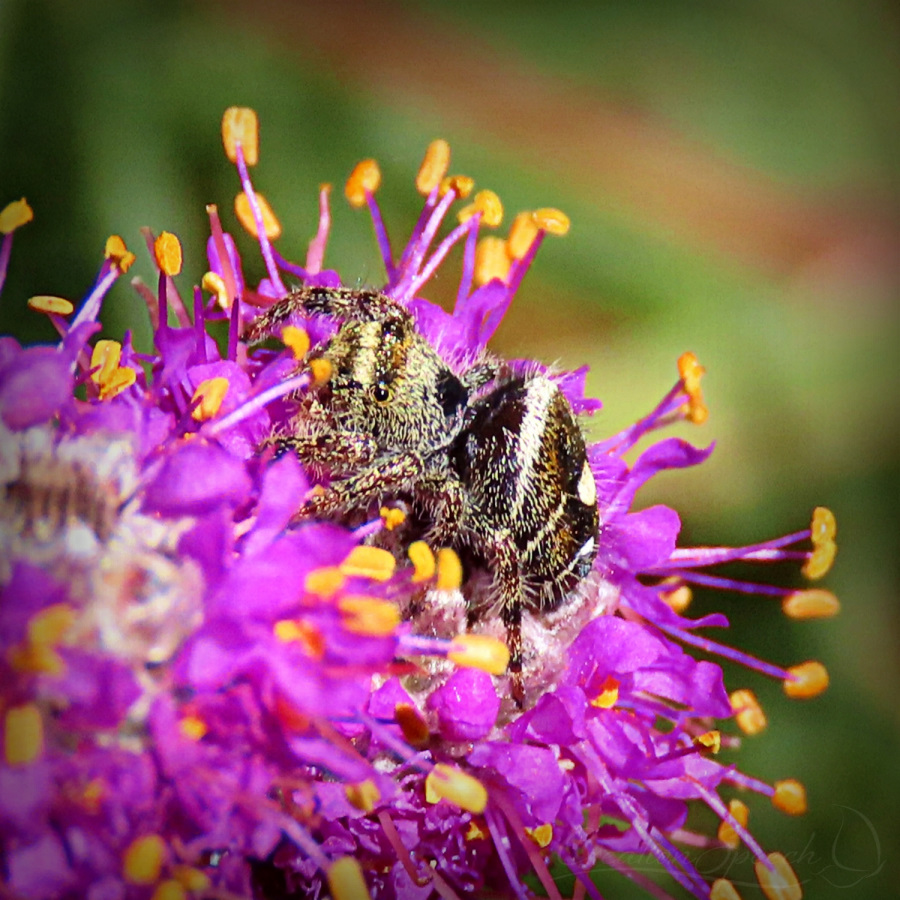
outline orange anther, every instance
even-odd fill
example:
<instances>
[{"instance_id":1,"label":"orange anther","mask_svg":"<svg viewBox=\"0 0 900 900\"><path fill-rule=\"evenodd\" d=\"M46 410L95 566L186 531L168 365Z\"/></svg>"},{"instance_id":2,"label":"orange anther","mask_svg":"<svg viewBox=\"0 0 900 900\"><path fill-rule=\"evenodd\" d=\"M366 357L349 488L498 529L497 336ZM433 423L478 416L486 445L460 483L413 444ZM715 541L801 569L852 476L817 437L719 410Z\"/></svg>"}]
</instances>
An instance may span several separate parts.
<instances>
[{"instance_id":1,"label":"orange anther","mask_svg":"<svg viewBox=\"0 0 900 900\"><path fill-rule=\"evenodd\" d=\"M282 226L276 215L262 193L253 192L261 214L265 235L270 240L276 240L282 233ZM234 207L237 218L246 231L255 238L259 237L256 223L249 199L244 191L236 195Z\"/></svg>"},{"instance_id":2,"label":"orange anther","mask_svg":"<svg viewBox=\"0 0 900 900\"><path fill-rule=\"evenodd\" d=\"M840 606L838 599L832 592L821 589L809 589L795 592L785 597L782 603L783 612L791 618L800 620L805 619L833 617L839 612Z\"/></svg>"},{"instance_id":3,"label":"orange anther","mask_svg":"<svg viewBox=\"0 0 900 900\"><path fill-rule=\"evenodd\" d=\"M245 161L248 166L255 166L258 161L259 137L257 113L251 108L245 107L229 107L224 113L222 119L222 136L224 148L228 159L233 163L237 162L236 146L239 142L242 148Z\"/></svg>"},{"instance_id":4,"label":"orange anther","mask_svg":"<svg viewBox=\"0 0 900 900\"><path fill-rule=\"evenodd\" d=\"M408 549L408 556L414 567L413 582L420 582L428 580L434 577L436 569L436 561L433 553L425 541L420 540L412 543Z\"/></svg>"},{"instance_id":5,"label":"orange anther","mask_svg":"<svg viewBox=\"0 0 900 900\"><path fill-rule=\"evenodd\" d=\"M352 207L359 208L366 204L368 195L373 195L379 188L381 181L381 172L377 162L373 159L366 159L358 163L353 170L345 186L345 194Z\"/></svg>"},{"instance_id":6,"label":"orange anther","mask_svg":"<svg viewBox=\"0 0 900 900\"><path fill-rule=\"evenodd\" d=\"M395 719L400 728L407 743L414 747L419 748L427 746L430 738L430 734L427 723L417 709L409 703L397 703L394 711Z\"/></svg>"},{"instance_id":7,"label":"orange anther","mask_svg":"<svg viewBox=\"0 0 900 900\"><path fill-rule=\"evenodd\" d=\"M553 208L540 208L532 212L532 219L537 228L549 234L560 236L567 234L570 228L570 220L568 216L560 210Z\"/></svg>"},{"instance_id":8,"label":"orange anther","mask_svg":"<svg viewBox=\"0 0 900 900\"><path fill-rule=\"evenodd\" d=\"M290 348L295 359L302 360L308 351L310 346L310 339L308 333L302 328L292 325L287 325L282 329L281 340L286 346Z\"/></svg>"},{"instance_id":9,"label":"orange anther","mask_svg":"<svg viewBox=\"0 0 900 900\"><path fill-rule=\"evenodd\" d=\"M741 689L733 692L730 696L730 700L737 724L746 735L754 735L765 729L767 725L767 719L754 693L748 689Z\"/></svg>"},{"instance_id":10,"label":"orange anther","mask_svg":"<svg viewBox=\"0 0 900 900\"><path fill-rule=\"evenodd\" d=\"M128 250L122 238L117 235L111 235L107 240L105 245L104 254L105 258L111 260L121 273L125 274L134 262L136 258L134 254Z\"/></svg>"},{"instance_id":11,"label":"orange anther","mask_svg":"<svg viewBox=\"0 0 900 900\"><path fill-rule=\"evenodd\" d=\"M535 222L532 211L518 213L512 222L507 243L507 252L511 259L517 260L524 258L533 243L539 232L538 226Z\"/></svg>"},{"instance_id":12,"label":"orange anther","mask_svg":"<svg viewBox=\"0 0 900 900\"><path fill-rule=\"evenodd\" d=\"M768 900L802 900L802 889L793 870L785 857L780 853L770 853L768 859L775 869L770 869L758 860L754 863L754 869L761 888Z\"/></svg>"},{"instance_id":13,"label":"orange anther","mask_svg":"<svg viewBox=\"0 0 900 900\"><path fill-rule=\"evenodd\" d=\"M436 587L440 590L457 590L461 587L463 574L462 565L458 555L451 548L440 548L437 554L437 576Z\"/></svg>"},{"instance_id":14,"label":"orange anther","mask_svg":"<svg viewBox=\"0 0 900 900\"><path fill-rule=\"evenodd\" d=\"M783 683L785 693L790 697L796 699L807 699L817 696L827 689L829 682L828 670L819 662L815 661L808 661L788 668L788 671L795 679L785 679Z\"/></svg>"},{"instance_id":15,"label":"orange anther","mask_svg":"<svg viewBox=\"0 0 900 900\"><path fill-rule=\"evenodd\" d=\"M427 196L435 187L439 185L447 172L450 160L450 146L444 139L438 139L431 142L428 147L416 178L416 188L419 193Z\"/></svg>"},{"instance_id":16,"label":"orange anther","mask_svg":"<svg viewBox=\"0 0 900 900\"><path fill-rule=\"evenodd\" d=\"M475 196L472 202L458 212L457 217L461 223L467 221L476 214L481 214L481 224L490 227L496 227L502 222L503 214L503 206L497 194L489 190L481 190Z\"/></svg>"},{"instance_id":17,"label":"orange anther","mask_svg":"<svg viewBox=\"0 0 900 900\"><path fill-rule=\"evenodd\" d=\"M154 241L154 254L157 264L162 272L169 276L176 276L181 272L183 260L182 248L179 239L172 233L164 231Z\"/></svg>"},{"instance_id":18,"label":"orange anther","mask_svg":"<svg viewBox=\"0 0 900 900\"><path fill-rule=\"evenodd\" d=\"M507 250L506 240L495 236L487 236L480 239L476 247L474 274L475 285L483 285L495 278L505 282L509 274L511 260Z\"/></svg>"},{"instance_id":19,"label":"orange anther","mask_svg":"<svg viewBox=\"0 0 900 900\"><path fill-rule=\"evenodd\" d=\"M439 192L439 196L443 197L452 190L459 199L466 199L470 194L474 187L474 179L468 176L462 175L456 175L443 178L440 184Z\"/></svg>"},{"instance_id":20,"label":"orange anther","mask_svg":"<svg viewBox=\"0 0 900 900\"><path fill-rule=\"evenodd\" d=\"M736 849L740 844L740 837L732 824L724 819L719 826L717 835L719 840L724 844L731 849ZM749 819L749 809L740 799L732 799L729 803L729 813L742 827L746 827Z\"/></svg>"},{"instance_id":21,"label":"orange anther","mask_svg":"<svg viewBox=\"0 0 900 900\"><path fill-rule=\"evenodd\" d=\"M790 815L798 816L807 813L807 800L806 789L802 783L794 779L786 779L775 782L772 803L777 809Z\"/></svg>"}]
</instances>

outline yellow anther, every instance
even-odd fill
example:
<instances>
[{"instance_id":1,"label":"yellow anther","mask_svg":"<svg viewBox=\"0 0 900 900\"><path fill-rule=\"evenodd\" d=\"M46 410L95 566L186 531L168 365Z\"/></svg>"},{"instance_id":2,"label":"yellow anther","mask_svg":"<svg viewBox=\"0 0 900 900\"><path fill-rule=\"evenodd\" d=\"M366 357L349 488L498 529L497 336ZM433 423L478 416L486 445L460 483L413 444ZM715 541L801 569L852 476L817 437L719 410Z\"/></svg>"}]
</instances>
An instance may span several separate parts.
<instances>
[{"instance_id":1,"label":"yellow anther","mask_svg":"<svg viewBox=\"0 0 900 900\"><path fill-rule=\"evenodd\" d=\"M807 800L806 789L802 783L794 779L786 779L775 782L772 803L779 810L790 815L798 816L807 813Z\"/></svg>"},{"instance_id":2,"label":"yellow anther","mask_svg":"<svg viewBox=\"0 0 900 900\"><path fill-rule=\"evenodd\" d=\"M122 347L118 342L110 340L101 340L93 347L91 362L91 369L100 368L91 375L92 380L99 386L100 399L112 398L135 382L137 373L129 367L119 367Z\"/></svg>"},{"instance_id":3,"label":"yellow anther","mask_svg":"<svg viewBox=\"0 0 900 900\"><path fill-rule=\"evenodd\" d=\"M406 519L406 514L401 508L384 506L380 508L379 513L387 530L391 531L403 524Z\"/></svg>"},{"instance_id":4,"label":"yellow anther","mask_svg":"<svg viewBox=\"0 0 900 900\"><path fill-rule=\"evenodd\" d=\"M723 878L718 878L713 883L711 887L710 900L741 900L741 897L730 880Z\"/></svg>"},{"instance_id":5,"label":"yellow anther","mask_svg":"<svg viewBox=\"0 0 900 900\"><path fill-rule=\"evenodd\" d=\"M444 139L438 139L431 142L428 147L416 178L416 188L419 193L427 196L435 187L439 185L447 172L450 160L450 146Z\"/></svg>"},{"instance_id":6,"label":"yellow anther","mask_svg":"<svg viewBox=\"0 0 900 900\"><path fill-rule=\"evenodd\" d=\"M92 379L95 383L100 384L119 368L122 347L119 342L111 340L99 340L93 348L91 360L91 368L95 370L99 365L99 369L92 374Z\"/></svg>"},{"instance_id":7,"label":"yellow anther","mask_svg":"<svg viewBox=\"0 0 900 900\"><path fill-rule=\"evenodd\" d=\"M354 807L366 813L371 813L381 796L379 789L370 778L360 782L345 785L345 793L348 800Z\"/></svg>"},{"instance_id":8,"label":"yellow anther","mask_svg":"<svg viewBox=\"0 0 900 900\"><path fill-rule=\"evenodd\" d=\"M7 661L16 672L22 673L60 675L64 672L66 667L63 659L51 645L39 642L26 641L12 646L6 652Z\"/></svg>"},{"instance_id":9,"label":"yellow anther","mask_svg":"<svg viewBox=\"0 0 900 900\"><path fill-rule=\"evenodd\" d=\"M125 880L132 884L147 885L155 883L159 878L166 855L166 846L162 838L158 835L152 834L135 839L126 849L123 856L123 875Z\"/></svg>"},{"instance_id":10,"label":"yellow anther","mask_svg":"<svg viewBox=\"0 0 900 900\"><path fill-rule=\"evenodd\" d=\"M183 864L178 864L172 867L172 874L184 887L193 892L199 892L207 890L211 884L211 880L207 874L200 869L195 867Z\"/></svg>"},{"instance_id":11,"label":"yellow anther","mask_svg":"<svg viewBox=\"0 0 900 900\"><path fill-rule=\"evenodd\" d=\"M379 188L381 181L381 172L378 163L373 159L366 159L358 163L354 168L345 185L345 195L353 208L359 208L365 205L367 201L367 195L373 195Z\"/></svg>"},{"instance_id":12,"label":"yellow anther","mask_svg":"<svg viewBox=\"0 0 900 900\"><path fill-rule=\"evenodd\" d=\"M180 719L178 725L179 731L185 738L196 742L201 740L208 732L208 725L204 720L195 715L186 715Z\"/></svg>"},{"instance_id":13,"label":"yellow anther","mask_svg":"<svg viewBox=\"0 0 900 900\"><path fill-rule=\"evenodd\" d=\"M369 578L376 581L387 581L393 576L396 562L392 554L385 549L362 545L353 548L349 555L339 567L341 573L347 577L356 576Z\"/></svg>"},{"instance_id":14,"label":"yellow anther","mask_svg":"<svg viewBox=\"0 0 900 900\"><path fill-rule=\"evenodd\" d=\"M494 236L486 236L479 240L476 247L474 274L475 285L483 285L495 278L505 282L509 273L511 262L504 239Z\"/></svg>"},{"instance_id":15,"label":"yellow anther","mask_svg":"<svg viewBox=\"0 0 900 900\"><path fill-rule=\"evenodd\" d=\"M228 310L230 306L227 289L224 281L221 276L214 272L208 271L203 276L201 282L202 288L209 293L215 295L217 304L222 310Z\"/></svg>"},{"instance_id":16,"label":"yellow anther","mask_svg":"<svg viewBox=\"0 0 900 900\"><path fill-rule=\"evenodd\" d=\"M795 680L785 679L783 683L785 693L790 697L796 699L807 699L817 696L827 689L829 682L828 670L818 661L808 661L786 669L790 674L795 676Z\"/></svg>"},{"instance_id":17,"label":"yellow anther","mask_svg":"<svg viewBox=\"0 0 900 900\"><path fill-rule=\"evenodd\" d=\"M836 555L837 545L832 539L816 545L801 570L804 576L811 580L818 580L830 571Z\"/></svg>"},{"instance_id":18,"label":"yellow anther","mask_svg":"<svg viewBox=\"0 0 900 900\"><path fill-rule=\"evenodd\" d=\"M68 603L56 603L42 609L29 620L28 627L28 637L31 642L43 644L57 644L76 621L76 610Z\"/></svg>"},{"instance_id":19,"label":"yellow anther","mask_svg":"<svg viewBox=\"0 0 900 900\"><path fill-rule=\"evenodd\" d=\"M618 701L620 683L614 676L608 675L601 687L600 693L590 701L591 705L597 708L609 709L613 708Z\"/></svg>"},{"instance_id":20,"label":"yellow anther","mask_svg":"<svg viewBox=\"0 0 900 900\"><path fill-rule=\"evenodd\" d=\"M277 639L285 643L298 643L311 659L320 660L324 655L326 642L323 634L315 625L303 619L284 619L276 622L272 629Z\"/></svg>"},{"instance_id":21,"label":"yellow anther","mask_svg":"<svg viewBox=\"0 0 900 900\"><path fill-rule=\"evenodd\" d=\"M99 778L95 778L86 783L81 790L79 795L74 799L84 810L93 815L97 815L101 810L103 801L107 795L107 787L104 781Z\"/></svg>"},{"instance_id":22,"label":"yellow anther","mask_svg":"<svg viewBox=\"0 0 900 900\"><path fill-rule=\"evenodd\" d=\"M458 221L464 223L477 214L481 213L481 224L490 227L496 227L501 224L503 216L503 206L497 194L490 190L481 190L475 196L472 202L460 210L457 215Z\"/></svg>"},{"instance_id":23,"label":"yellow anther","mask_svg":"<svg viewBox=\"0 0 900 900\"><path fill-rule=\"evenodd\" d=\"M832 512L826 507L816 507L813 512L811 524L811 537L812 543L816 546L822 543L826 543L834 540L836 536L836 519Z\"/></svg>"},{"instance_id":24,"label":"yellow anther","mask_svg":"<svg viewBox=\"0 0 900 900\"><path fill-rule=\"evenodd\" d=\"M809 589L795 592L785 597L782 603L783 612L791 618L800 620L805 619L834 617L839 611L840 607L838 599L832 592L821 589Z\"/></svg>"},{"instance_id":25,"label":"yellow anther","mask_svg":"<svg viewBox=\"0 0 900 900\"><path fill-rule=\"evenodd\" d=\"M704 367L700 365L695 354L691 352L685 352L678 358L678 368L680 377L683 383L683 388L688 397L686 417L695 424L702 424L707 420L709 413L702 396L701 380L706 371Z\"/></svg>"},{"instance_id":26,"label":"yellow anther","mask_svg":"<svg viewBox=\"0 0 900 900\"><path fill-rule=\"evenodd\" d=\"M473 818L469 823L464 838L467 841L479 840L488 838L488 833L483 829L479 825Z\"/></svg>"},{"instance_id":27,"label":"yellow anther","mask_svg":"<svg viewBox=\"0 0 900 900\"><path fill-rule=\"evenodd\" d=\"M447 764L438 763L425 778L425 795L426 801L433 804L444 798L461 809L478 814L484 811L487 801L487 791L484 786L478 779Z\"/></svg>"},{"instance_id":28,"label":"yellow anther","mask_svg":"<svg viewBox=\"0 0 900 900\"><path fill-rule=\"evenodd\" d=\"M281 223L264 196L258 192L254 192L256 200L262 219L265 235L269 240L275 240L281 235L282 231ZM249 199L244 191L235 196L234 208L237 218L246 231L255 238L259 237L255 219L251 207Z\"/></svg>"},{"instance_id":29,"label":"yellow anther","mask_svg":"<svg viewBox=\"0 0 900 900\"><path fill-rule=\"evenodd\" d=\"M567 234L570 228L570 219L566 214L555 208L540 208L532 212L532 219L537 228L549 234L559 236L563 236Z\"/></svg>"},{"instance_id":30,"label":"yellow anther","mask_svg":"<svg viewBox=\"0 0 900 900\"><path fill-rule=\"evenodd\" d=\"M187 889L177 879L166 879L158 884L155 888L151 896L151 900L187 900L188 894Z\"/></svg>"},{"instance_id":31,"label":"yellow anther","mask_svg":"<svg viewBox=\"0 0 900 900\"><path fill-rule=\"evenodd\" d=\"M730 696L731 705L734 712L736 721L740 729L747 735L754 735L765 729L767 725L767 719L754 693L748 689L741 689L733 692Z\"/></svg>"},{"instance_id":32,"label":"yellow anther","mask_svg":"<svg viewBox=\"0 0 900 900\"><path fill-rule=\"evenodd\" d=\"M660 592L660 598L674 611L679 614L684 612L689 606L692 601L692 590L688 585L682 584L670 590Z\"/></svg>"},{"instance_id":33,"label":"yellow anther","mask_svg":"<svg viewBox=\"0 0 900 900\"><path fill-rule=\"evenodd\" d=\"M359 863L351 857L347 856L338 859L329 866L326 875L329 888L333 900L371 900L371 895L367 887Z\"/></svg>"},{"instance_id":34,"label":"yellow anther","mask_svg":"<svg viewBox=\"0 0 900 900\"><path fill-rule=\"evenodd\" d=\"M24 197L17 201L13 201L6 205L0 212L0 234L9 234L17 228L31 221L34 216L33 211Z\"/></svg>"},{"instance_id":35,"label":"yellow anther","mask_svg":"<svg viewBox=\"0 0 900 900\"><path fill-rule=\"evenodd\" d=\"M459 666L479 669L494 675L501 675L506 671L509 661L509 650L506 644L497 638L488 635L472 634L464 634L454 638L447 658Z\"/></svg>"},{"instance_id":36,"label":"yellow anther","mask_svg":"<svg viewBox=\"0 0 900 900\"><path fill-rule=\"evenodd\" d=\"M463 573L462 564L456 552L449 548L440 548L437 553L437 572L436 589L451 591L461 588Z\"/></svg>"},{"instance_id":37,"label":"yellow anther","mask_svg":"<svg viewBox=\"0 0 900 900\"><path fill-rule=\"evenodd\" d=\"M551 843L553 835L552 824L546 823L534 828L525 827L525 832L532 841L543 850Z\"/></svg>"},{"instance_id":38,"label":"yellow anther","mask_svg":"<svg viewBox=\"0 0 900 900\"><path fill-rule=\"evenodd\" d=\"M733 826L728 821L724 820L719 825L717 835L718 839L726 846L730 849L736 849L740 844L741 839ZM746 828L749 817L749 809L740 799L732 799L729 803L729 813L742 827Z\"/></svg>"},{"instance_id":39,"label":"yellow anther","mask_svg":"<svg viewBox=\"0 0 900 900\"><path fill-rule=\"evenodd\" d=\"M28 299L27 304L29 308L35 311L50 314L55 314L65 316L70 315L74 310L73 304L67 299L51 295L36 295Z\"/></svg>"},{"instance_id":40,"label":"yellow anther","mask_svg":"<svg viewBox=\"0 0 900 900\"><path fill-rule=\"evenodd\" d=\"M123 239L118 235L111 235L107 240L105 245L104 254L105 258L111 260L121 273L126 273L136 259L135 254L128 250Z\"/></svg>"},{"instance_id":41,"label":"yellow anther","mask_svg":"<svg viewBox=\"0 0 900 900\"><path fill-rule=\"evenodd\" d=\"M326 358L321 357L310 360L309 366L314 382L317 386L322 385L330 380L333 370L332 364Z\"/></svg>"},{"instance_id":42,"label":"yellow anther","mask_svg":"<svg viewBox=\"0 0 900 900\"><path fill-rule=\"evenodd\" d=\"M694 738L693 744L699 748L707 750L713 754L717 754L721 748L721 733L717 730L710 730Z\"/></svg>"},{"instance_id":43,"label":"yellow anther","mask_svg":"<svg viewBox=\"0 0 900 900\"><path fill-rule=\"evenodd\" d=\"M754 863L754 869L761 888L768 900L802 900L802 889L793 870L785 857L780 853L767 854L768 861L775 867L773 871L758 860Z\"/></svg>"},{"instance_id":44,"label":"yellow anther","mask_svg":"<svg viewBox=\"0 0 900 900\"><path fill-rule=\"evenodd\" d=\"M319 597L327 599L333 596L344 585L346 578L339 568L334 566L316 568L305 576L304 584L306 591Z\"/></svg>"},{"instance_id":45,"label":"yellow anther","mask_svg":"<svg viewBox=\"0 0 900 900\"><path fill-rule=\"evenodd\" d=\"M164 230L154 241L154 254L158 267L164 274L174 277L181 272L183 261L183 256L181 244L177 236Z\"/></svg>"},{"instance_id":46,"label":"yellow anther","mask_svg":"<svg viewBox=\"0 0 900 900\"><path fill-rule=\"evenodd\" d=\"M425 541L420 540L412 543L408 549L408 556L414 567L415 572L412 578L413 582L420 582L433 579L436 569L436 561L433 553Z\"/></svg>"},{"instance_id":47,"label":"yellow anther","mask_svg":"<svg viewBox=\"0 0 900 900\"><path fill-rule=\"evenodd\" d=\"M523 259L540 231L535 221L531 211L517 213L510 228L506 249L510 259L516 260Z\"/></svg>"},{"instance_id":48,"label":"yellow anther","mask_svg":"<svg viewBox=\"0 0 900 900\"><path fill-rule=\"evenodd\" d=\"M39 709L33 702L7 708L3 723L4 753L5 762L11 766L26 765L36 760L42 753L44 742L43 720Z\"/></svg>"},{"instance_id":49,"label":"yellow anther","mask_svg":"<svg viewBox=\"0 0 900 900\"><path fill-rule=\"evenodd\" d=\"M423 748L429 743L430 735L428 725L415 706L408 703L397 703L394 712L395 719L407 743L416 748Z\"/></svg>"},{"instance_id":50,"label":"yellow anther","mask_svg":"<svg viewBox=\"0 0 900 900\"><path fill-rule=\"evenodd\" d=\"M815 580L825 575L830 569L833 563L837 549L835 541L836 533L836 521L834 515L827 507L816 507L813 512L811 524L811 540L814 549L810 557L802 568L803 574L811 580Z\"/></svg>"},{"instance_id":51,"label":"yellow anther","mask_svg":"<svg viewBox=\"0 0 900 900\"><path fill-rule=\"evenodd\" d=\"M441 181L439 191L439 196L443 197L452 190L459 199L466 199L470 195L474 187L475 182L471 177L463 175L445 176Z\"/></svg>"},{"instance_id":52,"label":"yellow anther","mask_svg":"<svg viewBox=\"0 0 900 900\"><path fill-rule=\"evenodd\" d=\"M228 159L233 163L237 162L236 144L240 143L247 166L255 166L258 161L259 135L258 128L258 118L254 109L246 107L229 107L224 113L222 119L222 136L224 148Z\"/></svg>"},{"instance_id":53,"label":"yellow anther","mask_svg":"<svg viewBox=\"0 0 900 900\"><path fill-rule=\"evenodd\" d=\"M380 598L360 596L346 596L339 600L338 607L343 616L342 623L345 629L353 633L379 637L391 634L400 623L399 609L395 603Z\"/></svg>"},{"instance_id":54,"label":"yellow anther","mask_svg":"<svg viewBox=\"0 0 900 900\"><path fill-rule=\"evenodd\" d=\"M197 387L192 397L192 403L197 403L191 414L193 419L200 422L204 422L214 417L218 412L230 386L227 377L215 377L203 381Z\"/></svg>"},{"instance_id":55,"label":"yellow anther","mask_svg":"<svg viewBox=\"0 0 900 900\"><path fill-rule=\"evenodd\" d=\"M310 726L310 719L304 713L280 694L276 696L274 706L275 714L285 730L289 732L300 733L306 732Z\"/></svg>"},{"instance_id":56,"label":"yellow anther","mask_svg":"<svg viewBox=\"0 0 900 900\"><path fill-rule=\"evenodd\" d=\"M310 339L308 334L303 328L292 325L287 325L282 329L281 338L282 342L291 350L295 359L302 360L308 351L310 346Z\"/></svg>"}]
</instances>

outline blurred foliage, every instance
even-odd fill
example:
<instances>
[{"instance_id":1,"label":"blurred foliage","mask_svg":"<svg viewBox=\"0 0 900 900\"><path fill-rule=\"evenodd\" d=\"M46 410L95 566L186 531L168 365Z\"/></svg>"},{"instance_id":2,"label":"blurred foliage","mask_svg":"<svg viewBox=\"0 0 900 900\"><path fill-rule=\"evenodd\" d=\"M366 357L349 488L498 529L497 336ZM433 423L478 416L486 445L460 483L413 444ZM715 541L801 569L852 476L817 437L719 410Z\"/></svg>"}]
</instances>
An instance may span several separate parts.
<instances>
[{"instance_id":1,"label":"blurred foliage","mask_svg":"<svg viewBox=\"0 0 900 900\"><path fill-rule=\"evenodd\" d=\"M546 244L496 342L498 352L592 367L590 389L608 404L590 427L599 436L645 412L674 380L678 353L693 348L707 367L711 421L690 439L717 442L717 452L701 470L665 477L641 502L669 502L682 512L685 543L747 542L802 527L813 505L828 504L838 515L842 551L827 583L843 598L843 613L836 622L787 624L773 605L697 595L697 612L724 605L735 626L729 640L782 664L818 657L830 668L833 686L817 701L790 704L775 684L732 671L730 685L754 687L771 715L768 734L744 742L739 765L762 778L801 777L809 787L811 812L795 821L753 802L750 824L767 849L784 849L805 882L808 897L897 896L900 780L897 702L898 589L897 248L900 140L900 24L895 7L872 0L640 3L616 0L554 13L541 3L385 3L474 73L487 52L513 84L527 70L516 109L526 113L533 84L553 84L563 116L548 139L540 118L526 121L538 150L498 116L492 128L473 115L484 98L466 85L445 109L430 94L442 73L414 68L388 87L362 76L314 30L293 32L279 12L328 8L321 3L247 5L146 0L68 3L63 0L5 0L0 6L0 203L26 195L36 220L17 233L0 315L0 330L31 340L52 340L51 328L23 306L32 293L82 297L98 268L106 234L119 232L140 257L132 273L154 279L139 227L175 231L187 248L183 292L204 272L205 203L217 201L231 230L236 179L218 144L219 115L229 104L253 105L262 119L263 153L255 179L283 220L282 253L300 260L316 225L316 187L335 182L334 228L328 261L349 281L378 282L382 273L368 221L344 205L339 187L357 159L375 155L383 167L382 201L389 227L402 236L417 212L412 177L427 141L441 133L454 147L454 165L500 193L510 210L556 204L572 215L571 235ZM541 146L591 153L573 136L596 99L687 151L689 173L673 168L672 177L703 185L708 159L724 160L751 188L763 184L818 240L813 250L776 246L777 265L758 264L715 240L717 206L689 211L707 230L641 202L673 186L655 171L626 196L588 164L564 166ZM132 327L139 345L149 339L142 303L122 282L107 302L105 324L113 335ZM353 4L333 5L338 35L398 55L397 34L356 31ZM741 854L714 862L739 882L753 880L748 859ZM604 873L599 889L632 896L621 880ZM446 273L432 285L436 298L449 298L454 276ZM740 211L741 195L725 198Z\"/></svg>"}]
</instances>

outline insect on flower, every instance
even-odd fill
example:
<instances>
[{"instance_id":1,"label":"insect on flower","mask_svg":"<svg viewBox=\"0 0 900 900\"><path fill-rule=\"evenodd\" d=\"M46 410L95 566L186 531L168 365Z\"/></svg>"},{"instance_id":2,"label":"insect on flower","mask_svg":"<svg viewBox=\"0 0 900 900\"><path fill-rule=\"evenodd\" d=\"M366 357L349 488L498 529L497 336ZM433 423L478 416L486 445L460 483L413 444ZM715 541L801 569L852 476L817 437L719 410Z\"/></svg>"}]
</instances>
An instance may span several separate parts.
<instances>
[{"instance_id":1,"label":"insect on flower","mask_svg":"<svg viewBox=\"0 0 900 900\"><path fill-rule=\"evenodd\" d=\"M292 291L253 323L249 339L258 340L294 313L327 315L343 321L338 332L314 357L325 360L330 377L317 390L302 397L300 411L272 442L296 453L307 467L334 479L328 488L307 499L297 519L372 517L385 502L401 500L408 506L410 524L403 532L405 542L422 538L432 547L451 547L463 557L467 574L466 595L469 622L499 614L507 632L514 697L522 703L522 608L540 612L555 610L590 571L597 552L598 524L597 494L582 435L568 400L551 378L540 373L516 374L486 353L457 375L418 331L411 313L383 293L345 288L309 287Z\"/></svg>"}]
</instances>

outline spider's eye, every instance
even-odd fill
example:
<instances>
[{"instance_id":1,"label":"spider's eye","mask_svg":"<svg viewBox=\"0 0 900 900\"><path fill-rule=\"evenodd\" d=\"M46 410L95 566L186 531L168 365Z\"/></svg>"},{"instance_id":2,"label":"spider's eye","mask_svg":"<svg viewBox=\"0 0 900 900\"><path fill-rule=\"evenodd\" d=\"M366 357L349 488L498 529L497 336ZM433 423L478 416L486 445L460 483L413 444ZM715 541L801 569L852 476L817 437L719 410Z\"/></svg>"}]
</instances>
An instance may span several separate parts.
<instances>
[{"instance_id":1,"label":"spider's eye","mask_svg":"<svg viewBox=\"0 0 900 900\"><path fill-rule=\"evenodd\" d=\"M390 399L391 393L389 386L385 381L378 381L374 388L373 395L375 400L380 403L385 403Z\"/></svg>"}]
</instances>

